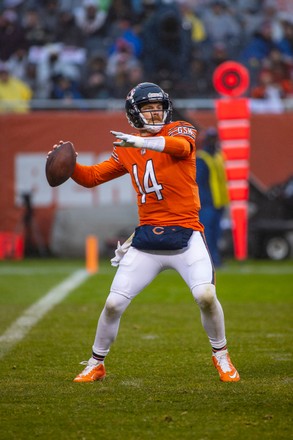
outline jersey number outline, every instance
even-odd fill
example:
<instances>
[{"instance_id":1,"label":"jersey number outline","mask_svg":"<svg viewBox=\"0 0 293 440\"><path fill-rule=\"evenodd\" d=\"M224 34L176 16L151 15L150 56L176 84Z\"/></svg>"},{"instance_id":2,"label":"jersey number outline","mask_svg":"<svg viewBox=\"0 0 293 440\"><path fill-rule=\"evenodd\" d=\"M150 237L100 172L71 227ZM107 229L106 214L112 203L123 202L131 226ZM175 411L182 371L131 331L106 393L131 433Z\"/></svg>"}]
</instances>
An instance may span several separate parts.
<instances>
[{"instance_id":1,"label":"jersey number outline","mask_svg":"<svg viewBox=\"0 0 293 440\"><path fill-rule=\"evenodd\" d=\"M132 168L135 181L141 195L141 202L142 204L146 203L146 195L155 192L156 196L158 200L162 200L163 196L161 192L163 189L163 185L158 183L155 172L152 159L149 159L146 163L143 179L143 186L141 184L138 177L138 168L135 163Z\"/></svg>"}]
</instances>

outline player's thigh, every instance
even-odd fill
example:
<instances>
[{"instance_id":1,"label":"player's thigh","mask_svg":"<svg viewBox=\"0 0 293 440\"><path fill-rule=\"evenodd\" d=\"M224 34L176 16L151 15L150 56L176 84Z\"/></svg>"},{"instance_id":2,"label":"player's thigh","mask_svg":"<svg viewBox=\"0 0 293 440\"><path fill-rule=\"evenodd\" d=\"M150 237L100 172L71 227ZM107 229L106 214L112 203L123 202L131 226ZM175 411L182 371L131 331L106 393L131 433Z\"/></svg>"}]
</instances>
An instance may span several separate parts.
<instances>
[{"instance_id":1,"label":"player's thigh","mask_svg":"<svg viewBox=\"0 0 293 440\"><path fill-rule=\"evenodd\" d=\"M157 256L149 253L140 251L132 247L128 251L121 261L111 286L111 291L125 296L130 299L134 298L138 293L150 283L161 270L161 266Z\"/></svg>"},{"instance_id":2,"label":"player's thigh","mask_svg":"<svg viewBox=\"0 0 293 440\"><path fill-rule=\"evenodd\" d=\"M178 271L189 287L191 289L196 286L201 284L210 283L214 284L214 270L209 252L203 236L199 231L195 231L191 237L188 248L184 252L179 255L176 264L176 270Z\"/></svg>"}]
</instances>

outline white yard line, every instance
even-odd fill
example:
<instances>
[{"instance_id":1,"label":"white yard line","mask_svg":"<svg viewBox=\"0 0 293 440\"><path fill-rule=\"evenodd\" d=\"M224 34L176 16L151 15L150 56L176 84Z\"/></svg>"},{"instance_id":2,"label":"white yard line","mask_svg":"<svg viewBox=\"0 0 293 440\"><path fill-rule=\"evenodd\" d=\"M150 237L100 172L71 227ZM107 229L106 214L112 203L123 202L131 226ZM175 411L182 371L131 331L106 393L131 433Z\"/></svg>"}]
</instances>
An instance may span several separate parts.
<instances>
[{"instance_id":1,"label":"white yard line","mask_svg":"<svg viewBox=\"0 0 293 440\"><path fill-rule=\"evenodd\" d=\"M83 283L90 275L84 270L80 270L75 272L61 283L48 292L48 293L26 310L24 312L0 337L0 359L6 355L13 347L15 345L24 338L33 326L49 311L56 305L62 301L71 291Z\"/></svg>"}]
</instances>

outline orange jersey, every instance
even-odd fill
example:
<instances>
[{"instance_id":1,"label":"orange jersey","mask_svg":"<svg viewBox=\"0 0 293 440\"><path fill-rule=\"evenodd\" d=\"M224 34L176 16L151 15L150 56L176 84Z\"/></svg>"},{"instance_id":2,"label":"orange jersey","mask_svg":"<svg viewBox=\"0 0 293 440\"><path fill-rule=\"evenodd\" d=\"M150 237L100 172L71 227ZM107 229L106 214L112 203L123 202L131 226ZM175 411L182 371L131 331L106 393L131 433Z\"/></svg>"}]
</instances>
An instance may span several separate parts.
<instances>
[{"instance_id":1,"label":"orange jersey","mask_svg":"<svg viewBox=\"0 0 293 440\"><path fill-rule=\"evenodd\" d=\"M97 165L87 166L77 165L72 177L78 183L84 186L90 187L98 185L128 173L131 177L133 186L136 192L139 217L139 225L167 226L176 225L202 231L203 227L199 220L200 201L195 176L196 172L195 157L195 147L196 131L192 125L184 121L176 121L165 125L155 136L164 136L166 144L163 152L137 148L123 147L115 147L110 159ZM174 139L178 136L178 142Z\"/></svg>"}]
</instances>

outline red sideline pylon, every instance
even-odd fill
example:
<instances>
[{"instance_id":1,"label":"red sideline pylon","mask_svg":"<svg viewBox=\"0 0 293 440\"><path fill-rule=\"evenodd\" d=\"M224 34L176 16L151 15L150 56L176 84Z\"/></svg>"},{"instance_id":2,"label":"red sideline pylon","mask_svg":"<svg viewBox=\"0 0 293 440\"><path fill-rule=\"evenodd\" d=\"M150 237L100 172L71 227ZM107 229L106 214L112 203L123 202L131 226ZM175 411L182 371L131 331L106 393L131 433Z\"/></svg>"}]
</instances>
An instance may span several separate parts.
<instances>
[{"instance_id":1,"label":"red sideline pylon","mask_svg":"<svg viewBox=\"0 0 293 440\"><path fill-rule=\"evenodd\" d=\"M247 241L248 217L247 215L248 211L247 206L247 202L232 202L230 214L231 214L232 230L232 235L233 239L235 256L239 260L245 260L247 257Z\"/></svg>"},{"instance_id":2,"label":"red sideline pylon","mask_svg":"<svg viewBox=\"0 0 293 440\"><path fill-rule=\"evenodd\" d=\"M249 158L250 146L249 142L250 134L250 115L248 99L236 97L245 91L248 85L248 72L243 66L235 62L225 62L217 68L214 74L214 85L216 90L222 95L226 96L226 98L218 99L215 103L218 126L219 137L222 149L225 159L225 164L230 202L230 210L232 226L232 232L234 248L235 259L242 260L247 259L248 211L249 187L248 179L249 177Z\"/></svg>"}]
</instances>

